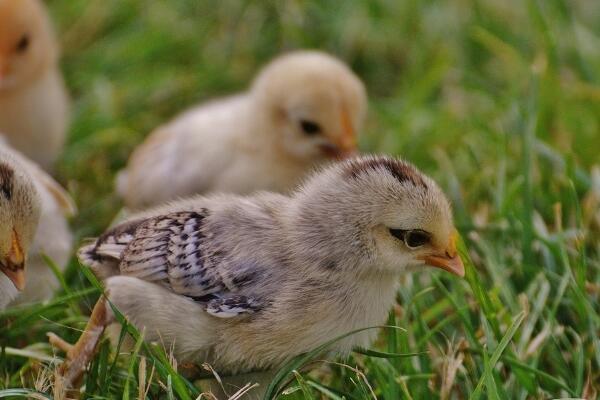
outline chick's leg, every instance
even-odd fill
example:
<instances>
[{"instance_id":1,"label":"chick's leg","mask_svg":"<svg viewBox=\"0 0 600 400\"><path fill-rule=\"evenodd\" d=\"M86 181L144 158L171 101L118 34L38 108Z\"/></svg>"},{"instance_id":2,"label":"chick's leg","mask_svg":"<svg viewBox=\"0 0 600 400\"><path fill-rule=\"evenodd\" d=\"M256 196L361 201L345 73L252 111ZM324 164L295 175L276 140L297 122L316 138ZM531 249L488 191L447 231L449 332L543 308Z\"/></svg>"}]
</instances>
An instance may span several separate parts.
<instances>
[{"instance_id":1,"label":"chick's leg","mask_svg":"<svg viewBox=\"0 0 600 400\"><path fill-rule=\"evenodd\" d=\"M218 321L206 313L201 305L186 297L174 293L156 284L133 277L123 276L112 276L105 281L106 295L112 306L116 307L126 318L132 324L143 334L146 341L162 343L167 351L172 351L178 360L185 361L196 360L197 356L203 361L203 355L213 344L219 328ZM106 298L102 297L95 306L85 331L76 344L72 346L54 335L50 335L51 343L67 352L67 359L59 370L60 375L65 378L64 386L73 387L81 377L87 365L94 355L94 350L106 327L116 321L111 308L107 303Z\"/></svg>"},{"instance_id":2,"label":"chick's leg","mask_svg":"<svg viewBox=\"0 0 600 400\"><path fill-rule=\"evenodd\" d=\"M78 384L87 366L93 357L98 343L106 326L114 320L114 316L111 310L107 306L106 299L103 295L95 305L89 320L83 333L75 345L71 345L53 333L48 333L49 340L52 345L66 352L66 360L58 369L58 374L62 382L62 387L71 388Z\"/></svg>"}]
</instances>

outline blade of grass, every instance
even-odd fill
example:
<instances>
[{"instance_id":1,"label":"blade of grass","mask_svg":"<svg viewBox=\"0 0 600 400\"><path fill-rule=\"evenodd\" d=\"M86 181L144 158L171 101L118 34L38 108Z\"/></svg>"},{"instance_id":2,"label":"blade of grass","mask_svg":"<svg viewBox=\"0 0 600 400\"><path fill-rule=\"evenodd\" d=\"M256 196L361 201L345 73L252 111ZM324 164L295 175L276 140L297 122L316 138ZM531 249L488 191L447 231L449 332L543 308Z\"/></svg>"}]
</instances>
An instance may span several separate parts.
<instances>
[{"instance_id":1,"label":"blade of grass","mask_svg":"<svg viewBox=\"0 0 600 400\"><path fill-rule=\"evenodd\" d=\"M128 367L127 379L126 379L123 391L123 400L129 400L130 396L131 379L135 376L134 371L136 365L138 360L138 355L142 346L144 339L143 341L144 336L143 332L139 337L136 342L133 350L130 356L129 369Z\"/></svg>"},{"instance_id":2,"label":"blade of grass","mask_svg":"<svg viewBox=\"0 0 600 400\"><path fill-rule=\"evenodd\" d=\"M298 371L294 370L295 371L292 371L297 381L305 399L309 400L313 400L314 398L307 383L302 376Z\"/></svg>"},{"instance_id":3,"label":"blade of grass","mask_svg":"<svg viewBox=\"0 0 600 400\"><path fill-rule=\"evenodd\" d=\"M355 353L361 354L372 357L388 359L401 358L405 358L428 354L426 351L422 352L404 353L392 353L379 351L368 349L359 349L361 348L353 350L354 354Z\"/></svg>"},{"instance_id":4,"label":"blade of grass","mask_svg":"<svg viewBox=\"0 0 600 400\"><path fill-rule=\"evenodd\" d=\"M469 400L476 400L480 398L486 379L494 380L493 376L490 378L485 375L491 374L493 369L520 326L525 317L525 313L521 312L515 317L513 322L495 349L490 358L488 363L486 364L484 373L474 390L469 397Z\"/></svg>"},{"instance_id":5,"label":"blade of grass","mask_svg":"<svg viewBox=\"0 0 600 400\"><path fill-rule=\"evenodd\" d=\"M0 398L10 397L14 397L14 396L18 397L31 398L38 398L51 400L54 398L51 396L35 390L27 389L6 389L4 390L0 390Z\"/></svg>"}]
</instances>

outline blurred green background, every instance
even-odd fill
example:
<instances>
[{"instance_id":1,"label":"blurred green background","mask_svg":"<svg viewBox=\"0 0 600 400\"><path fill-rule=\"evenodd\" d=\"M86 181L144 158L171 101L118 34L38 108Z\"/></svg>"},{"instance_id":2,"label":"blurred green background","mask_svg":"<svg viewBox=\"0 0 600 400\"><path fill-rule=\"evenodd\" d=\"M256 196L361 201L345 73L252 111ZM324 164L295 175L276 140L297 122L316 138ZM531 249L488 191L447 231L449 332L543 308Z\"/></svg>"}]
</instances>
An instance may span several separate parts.
<instances>
[{"instance_id":1,"label":"blurred green background","mask_svg":"<svg viewBox=\"0 0 600 400\"><path fill-rule=\"evenodd\" d=\"M69 143L57 172L79 203L80 214L72 223L79 238L97 235L110 223L122 205L113 193L114 176L135 146L155 127L197 102L245 89L261 66L285 49L319 48L344 59L366 84L370 98L368 124L360 139L362 150L402 155L433 176L444 188L454 204L456 219L475 265L465 282L439 274L404 277L396 306L387 323L407 328L407 332L383 333L375 348L387 352L426 352L410 358L388 358L355 355L348 363L363 371L377 398L388 400L434 398L536 399L562 397L596 398L600 380L600 2L592 0L499 0L229 1L48 0L62 42L64 74L75 102ZM315 374L294 380L297 398L374 398L359 376L331 364ZM55 332L60 324L82 328L90 305L65 309L57 306L45 310ZM97 398L130 393L122 374L95 376ZM66 274L69 282L78 289L89 285L74 261ZM31 366L11 361L3 367L10 383ZM47 326L37 320L27 334L42 344ZM67 329L62 335L76 340L78 333ZM163 393L159 384L152 393Z\"/></svg>"}]
</instances>

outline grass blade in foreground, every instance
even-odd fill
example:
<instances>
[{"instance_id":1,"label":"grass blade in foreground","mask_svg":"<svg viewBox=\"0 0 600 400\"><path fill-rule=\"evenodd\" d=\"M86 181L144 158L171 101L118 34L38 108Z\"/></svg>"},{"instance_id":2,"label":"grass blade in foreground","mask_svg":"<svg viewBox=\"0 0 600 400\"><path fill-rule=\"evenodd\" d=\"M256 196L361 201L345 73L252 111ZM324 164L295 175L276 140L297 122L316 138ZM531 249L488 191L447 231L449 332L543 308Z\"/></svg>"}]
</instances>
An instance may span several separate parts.
<instances>
[{"instance_id":1,"label":"grass blade in foreground","mask_svg":"<svg viewBox=\"0 0 600 400\"><path fill-rule=\"evenodd\" d=\"M505 349L512 339L525 317L525 313L521 311L515 318L512 324L509 328L492 354L485 366L484 374L480 379L475 389L470 395L469 400L475 400L479 399L485 382L494 382L493 371L492 371Z\"/></svg>"},{"instance_id":2,"label":"grass blade in foreground","mask_svg":"<svg viewBox=\"0 0 600 400\"><path fill-rule=\"evenodd\" d=\"M42 399L46 399L51 400L54 398L51 396L34 390L26 389L6 389L0 391L0 398L17 397L29 398Z\"/></svg>"}]
</instances>

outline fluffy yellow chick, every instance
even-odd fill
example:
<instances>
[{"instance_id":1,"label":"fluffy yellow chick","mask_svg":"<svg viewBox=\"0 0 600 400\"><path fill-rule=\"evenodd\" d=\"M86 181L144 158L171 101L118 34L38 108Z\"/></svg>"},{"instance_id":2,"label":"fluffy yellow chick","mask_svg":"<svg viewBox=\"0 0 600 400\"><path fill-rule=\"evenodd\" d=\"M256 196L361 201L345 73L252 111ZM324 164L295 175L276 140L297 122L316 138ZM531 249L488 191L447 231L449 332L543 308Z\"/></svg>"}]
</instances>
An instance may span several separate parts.
<instances>
[{"instance_id":1,"label":"fluffy yellow chick","mask_svg":"<svg viewBox=\"0 0 600 400\"><path fill-rule=\"evenodd\" d=\"M247 92L193 108L169 123L156 129L143 144L134 151L125 170L118 176L117 189L128 208L139 209L188 195L220 191L241 194L246 194L259 190L282 192L292 188L317 164L352 153L356 147L355 133L361 128L366 112L366 93L362 82L346 65L329 55L315 51L299 51L284 55L274 60L263 69Z\"/></svg>"},{"instance_id":2,"label":"fluffy yellow chick","mask_svg":"<svg viewBox=\"0 0 600 400\"><path fill-rule=\"evenodd\" d=\"M69 116L69 100L58 65L58 48L52 27L43 4L37 0L0 0L0 129L12 146L46 170L51 170L53 164L63 147Z\"/></svg>"}]
</instances>

